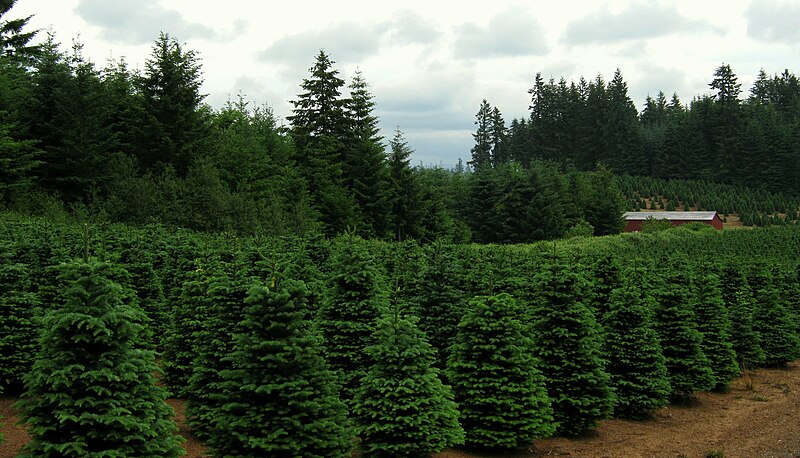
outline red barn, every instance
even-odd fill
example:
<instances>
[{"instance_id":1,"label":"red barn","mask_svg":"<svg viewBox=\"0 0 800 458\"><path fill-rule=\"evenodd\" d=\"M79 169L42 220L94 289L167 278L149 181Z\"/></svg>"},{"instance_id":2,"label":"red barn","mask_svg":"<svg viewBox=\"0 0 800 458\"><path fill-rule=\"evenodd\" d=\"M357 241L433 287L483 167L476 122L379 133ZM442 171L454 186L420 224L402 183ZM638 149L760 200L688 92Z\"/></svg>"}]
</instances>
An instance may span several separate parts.
<instances>
[{"instance_id":1,"label":"red barn","mask_svg":"<svg viewBox=\"0 0 800 458\"><path fill-rule=\"evenodd\" d=\"M723 230L723 222L716 211L690 211L686 212L682 211L654 211L652 212L626 212L624 215L626 222L625 232L637 232L641 231L642 225L648 218L652 218L660 220L667 220L671 222L673 227L692 222L698 222L708 224L719 230Z\"/></svg>"}]
</instances>

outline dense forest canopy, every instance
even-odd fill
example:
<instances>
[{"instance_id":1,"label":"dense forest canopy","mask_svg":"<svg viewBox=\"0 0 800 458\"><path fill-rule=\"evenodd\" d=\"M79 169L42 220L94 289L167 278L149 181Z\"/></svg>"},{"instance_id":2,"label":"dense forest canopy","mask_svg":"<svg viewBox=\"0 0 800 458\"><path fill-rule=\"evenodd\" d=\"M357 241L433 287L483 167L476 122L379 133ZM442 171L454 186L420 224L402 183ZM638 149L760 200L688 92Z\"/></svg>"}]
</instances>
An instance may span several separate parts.
<instances>
[{"instance_id":1,"label":"dense forest canopy","mask_svg":"<svg viewBox=\"0 0 800 458\"><path fill-rule=\"evenodd\" d=\"M85 219L143 224L153 222L199 230L274 235L316 232L331 236L351 228L364 237L391 240L410 239L516 243L586 234L606 235L621 231L621 212L634 207L621 192L616 174L704 180L792 193L800 192L799 89L797 78L788 71L772 76L762 73L745 99L730 65L720 65L709 85L713 95L699 96L685 104L676 95L648 97L642 111L638 112L619 69L610 80L546 81L537 73L529 91L531 115L506 123L500 110L484 100L476 113L474 143L465 167L461 161L454 170L411 165L412 150L399 125L390 140L381 136L374 110L376 103L365 75L358 72L348 81L343 79L330 53L320 50L300 85L285 127L269 108L238 97L217 110L208 105L200 90L203 79L201 58L172 35L160 33L142 70L133 70L125 60L110 61L103 68L86 58L77 39L67 51L51 32L36 46L30 45L37 32L26 30L26 19L4 20L0 35L0 176L0 206L32 214L71 214Z\"/></svg>"}]
</instances>

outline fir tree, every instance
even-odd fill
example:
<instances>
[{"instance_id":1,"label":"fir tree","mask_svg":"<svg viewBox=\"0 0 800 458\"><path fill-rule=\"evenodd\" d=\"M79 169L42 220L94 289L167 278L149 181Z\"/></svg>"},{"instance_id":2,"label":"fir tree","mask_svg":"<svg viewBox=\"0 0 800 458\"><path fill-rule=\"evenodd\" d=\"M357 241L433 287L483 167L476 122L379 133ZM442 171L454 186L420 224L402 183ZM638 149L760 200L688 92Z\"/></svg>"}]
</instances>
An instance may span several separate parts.
<instances>
[{"instance_id":1,"label":"fir tree","mask_svg":"<svg viewBox=\"0 0 800 458\"><path fill-rule=\"evenodd\" d=\"M728 310L728 315L731 320L731 344L736 354L736 359L741 370L764 364L764 351L761 347L761 338L753 328L753 311L755 302L751 288L737 266L729 266L724 269L720 278L722 287L722 297Z\"/></svg>"},{"instance_id":2,"label":"fir tree","mask_svg":"<svg viewBox=\"0 0 800 458\"><path fill-rule=\"evenodd\" d=\"M323 353L332 370L336 372L342 385L341 397L346 403L352 400L359 382L366 372L370 364L364 349L372 344L372 338L378 318L386 307L386 300L379 283L378 273L360 240L351 235L339 241L331 257L332 271L328 299L323 303L318 316L317 324L325 341L325 345Z\"/></svg>"},{"instance_id":3,"label":"fir tree","mask_svg":"<svg viewBox=\"0 0 800 458\"><path fill-rule=\"evenodd\" d=\"M33 440L24 448L22 457L60 456L65 457L170 457L183 455L176 426L171 420L174 411L165 403L166 392L156 385L155 374L157 370L153 353L136 347L137 335L141 330L136 311L120 300L122 295L120 286L108 280L110 265L93 262L72 264L65 266L62 277L69 287L64 292L65 304L45 317L41 347L32 370L25 377L25 393L19 405Z\"/></svg>"},{"instance_id":4,"label":"fir tree","mask_svg":"<svg viewBox=\"0 0 800 458\"><path fill-rule=\"evenodd\" d=\"M732 347L736 354L740 369L759 366L765 362L765 355L761 346L759 333L755 331L753 318L754 300L749 287L745 284L742 288L735 292L732 302L728 304L728 309L731 320L731 335Z\"/></svg>"},{"instance_id":5,"label":"fir tree","mask_svg":"<svg viewBox=\"0 0 800 458\"><path fill-rule=\"evenodd\" d=\"M407 143L402 133L398 128L389 144L391 149L388 159L389 187L387 191L387 202L391 210L389 218L390 223L389 230L395 240L402 241L411 238L419 239L423 235L421 223L423 214L420 199L420 191L416 176L410 165L410 157L413 152Z\"/></svg>"},{"instance_id":6,"label":"fir tree","mask_svg":"<svg viewBox=\"0 0 800 458\"><path fill-rule=\"evenodd\" d=\"M357 389L353 414L362 439L362 448L366 456L387 457L425 457L449 447L463 443L465 434L458 421L458 413L450 387L442 384L438 376L439 370L433 367L434 351L412 319L387 318L380 321L373 339L375 344L366 348L366 352L374 362Z\"/></svg>"},{"instance_id":7,"label":"fir tree","mask_svg":"<svg viewBox=\"0 0 800 458\"><path fill-rule=\"evenodd\" d=\"M613 406L613 394L608 385L609 377L605 371L600 356L599 328L590 309L579 299L586 289L583 279L558 261L555 261L538 272L533 281L537 297L534 307L532 331L534 336L535 352L541 362L540 366L552 403L558 433L570 436L579 435L594 427L597 421L610 416Z\"/></svg>"},{"instance_id":8,"label":"fir tree","mask_svg":"<svg viewBox=\"0 0 800 458\"><path fill-rule=\"evenodd\" d=\"M290 457L307 458L350 457L354 436L346 420L346 408L339 399L336 381L320 353L322 342L311 330L305 285L301 282L287 280L271 287L255 285L245 299L246 309L240 332L234 336L235 350L228 359L231 368L222 372L222 404L213 420L214 427L208 441L216 456L273 458Z\"/></svg>"},{"instance_id":9,"label":"fir tree","mask_svg":"<svg viewBox=\"0 0 800 458\"><path fill-rule=\"evenodd\" d=\"M0 247L0 389L4 385L10 385L16 388L21 387L22 377L31 369L38 346L37 338L40 331L34 320L40 311L40 305L37 295L31 291L32 287L28 270L24 264L13 262L13 248L3 243Z\"/></svg>"},{"instance_id":10,"label":"fir tree","mask_svg":"<svg viewBox=\"0 0 800 458\"><path fill-rule=\"evenodd\" d=\"M192 373L188 381L186 413L188 422L197 436L204 439L213 433L214 423L222 404L223 381L221 374L224 370L231 369L232 362L227 358L234 350L233 336L238 332L246 295L252 280L245 276L244 270L236 259L232 263L217 271L209 283L207 293L207 301L196 304L195 312L197 317L205 317L199 330L195 334L195 354L192 364ZM207 305L207 310L199 309L198 305Z\"/></svg>"},{"instance_id":11,"label":"fir tree","mask_svg":"<svg viewBox=\"0 0 800 458\"><path fill-rule=\"evenodd\" d=\"M177 397L185 397L189 395L187 390L193 369L193 362L196 355L196 350L199 346L197 339L202 334L204 320L209 319L210 306L208 293L209 285L220 267L212 262L205 262L198 260L195 268L186 274L174 313L170 320L174 328L171 333L166 339L163 363L164 371L164 379L167 385Z\"/></svg>"},{"instance_id":12,"label":"fir tree","mask_svg":"<svg viewBox=\"0 0 800 458\"><path fill-rule=\"evenodd\" d=\"M459 330L448 361L447 378L452 384L460 414L460 422L466 434L465 443L469 446L485 448L511 450L529 446L533 439L550 436L555 430L550 402L544 385L545 381L537 368L538 363L533 356L532 345L520 320L521 311L516 302L508 293L495 296L479 296L471 300L467 310L459 325Z\"/></svg>"},{"instance_id":13,"label":"fir tree","mask_svg":"<svg viewBox=\"0 0 800 458\"><path fill-rule=\"evenodd\" d=\"M464 276L460 265L451 252L451 247L439 242L435 242L428 248L428 260L419 271L419 279L413 300L416 315L420 318L419 327L427 336L431 344L437 351L437 357L438 367L445 369L450 351L450 347L456 335L458 327L466 301L460 287L455 282Z\"/></svg>"},{"instance_id":14,"label":"fir tree","mask_svg":"<svg viewBox=\"0 0 800 458\"><path fill-rule=\"evenodd\" d=\"M697 328L702 337L701 349L708 359L715 379L715 390L724 391L728 388L730 381L740 373L731 341L730 334L731 323L718 286L718 277L707 273L699 275L694 283L695 291L693 299L693 309L697 323Z\"/></svg>"},{"instance_id":15,"label":"fir tree","mask_svg":"<svg viewBox=\"0 0 800 458\"><path fill-rule=\"evenodd\" d=\"M671 273L657 289L655 313L655 328L659 336L672 390L670 398L677 399L692 397L694 392L710 390L715 386L714 375L710 367L708 359L702 351L702 336L696 328L694 316L690 306L685 284L686 277Z\"/></svg>"},{"instance_id":16,"label":"fir tree","mask_svg":"<svg viewBox=\"0 0 800 458\"><path fill-rule=\"evenodd\" d=\"M646 290L629 277L628 282L611 293L607 311L603 318L606 336L605 343L605 356L609 359L606 368L610 377L610 385L614 391L616 400L614 411L615 415L625 418L641 418L651 411L665 406L669 402L670 388L665 362L658 337L652 326L651 311L655 301L647 294Z\"/></svg>"},{"instance_id":17,"label":"fir tree","mask_svg":"<svg viewBox=\"0 0 800 458\"><path fill-rule=\"evenodd\" d=\"M768 282L764 287L758 290L755 296L756 300L753 316L753 329L759 334L761 347L765 354L764 364L768 366L783 366L797 358L800 353L800 340L795 330L795 324L785 307L781 304L778 291Z\"/></svg>"}]
</instances>

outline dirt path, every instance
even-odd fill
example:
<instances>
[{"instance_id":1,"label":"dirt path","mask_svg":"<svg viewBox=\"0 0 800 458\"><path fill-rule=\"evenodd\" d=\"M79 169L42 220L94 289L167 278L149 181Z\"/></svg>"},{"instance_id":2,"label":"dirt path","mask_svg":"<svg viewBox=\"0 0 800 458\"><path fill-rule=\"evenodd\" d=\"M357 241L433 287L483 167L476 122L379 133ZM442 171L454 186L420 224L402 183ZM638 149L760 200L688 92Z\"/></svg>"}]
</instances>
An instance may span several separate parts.
<instances>
[{"instance_id":1,"label":"dirt path","mask_svg":"<svg viewBox=\"0 0 800 458\"><path fill-rule=\"evenodd\" d=\"M667 407L656 412L652 419L640 422L613 420L602 421L596 432L579 439L555 438L537 441L535 449L504 457L533 458L553 456L627 458L638 457L684 457L688 458L712 456L734 458L800 457L800 360L783 369L756 370L751 377L743 377L734 381L731 391L723 394L702 393L692 405ZM0 458L12 458L29 439L24 429L13 424L17 421L17 413L13 406L15 398L0 398L0 416L4 417L2 431L6 440L0 447ZM188 458L203 457L203 445L192 438L185 422L182 403L176 400L169 400L176 411L181 434L190 439L185 443ZM436 458L488 458L499 456L455 450L440 453ZM722 453L717 455L709 455L714 452Z\"/></svg>"}]
</instances>

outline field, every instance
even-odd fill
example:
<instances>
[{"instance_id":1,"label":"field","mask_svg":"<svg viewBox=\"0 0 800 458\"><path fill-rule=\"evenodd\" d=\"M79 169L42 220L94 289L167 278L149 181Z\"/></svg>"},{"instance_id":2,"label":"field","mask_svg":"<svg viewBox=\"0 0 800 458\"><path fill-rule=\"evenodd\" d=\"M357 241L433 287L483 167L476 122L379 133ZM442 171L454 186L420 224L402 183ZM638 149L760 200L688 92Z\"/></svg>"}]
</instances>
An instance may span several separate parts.
<instances>
[{"instance_id":1,"label":"field","mask_svg":"<svg viewBox=\"0 0 800 458\"><path fill-rule=\"evenodd\" d=\"M729 393L700 393L691 405L671 405L655 412L650 420L632 421L615 419L602 421L596 430L578 439L552 438L537 441L532 449L509 455L486 454L455 449L439 453L435 458L487 458L499 456L523 458L554 456L595 457L702 457L714 452L721 452L720 457L800 457L800 424L795 420L800 408L800 362L794 362L785 369L761 369L734 380ZM16 398L0 398L0 414L5 418L2 430L7 440L0 450L0 458L12 458L29 438L23 428L15 425L17 412L12 406ZM199 458L205 456L202 444L191 436L183 415L183 403L178 400L169 400L178 413L177 420L182 436L190 438L185 444L188 458Z\"/></svg>"}]
</instances>

